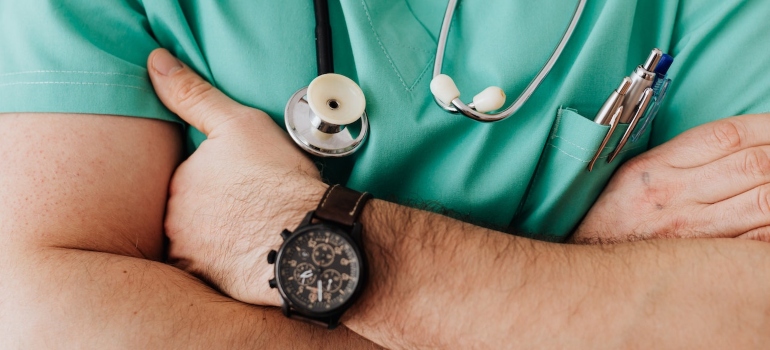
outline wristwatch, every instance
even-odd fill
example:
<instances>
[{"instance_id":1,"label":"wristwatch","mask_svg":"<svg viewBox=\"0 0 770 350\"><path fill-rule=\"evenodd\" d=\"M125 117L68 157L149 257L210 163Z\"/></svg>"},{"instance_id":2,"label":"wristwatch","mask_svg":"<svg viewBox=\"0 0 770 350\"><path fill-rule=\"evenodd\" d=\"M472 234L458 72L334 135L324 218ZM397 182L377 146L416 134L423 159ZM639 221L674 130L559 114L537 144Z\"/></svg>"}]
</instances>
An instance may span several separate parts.
<instances>
[{"instance_id":1,"label":"wristwatch","mask_svg":"<svg viewBox=\"0 0 770 350\"><path fill-rule=\"evenodd\" d=\"M268 264L274 264L274 278L269 281L270 287L277 289L283 300L282 311L287 317L302 320L332 329L336 327L342 314L353 305L362 292L366 284L368 268L362 244L362 225L358 222L358 218L367 201L372 197L369 193L360 193L335 184L327 189L316 210L309 212L294 232L284 230L281 234L284 242L278 251L273 250L268 255Z\"/></svg>"}]
</instances>

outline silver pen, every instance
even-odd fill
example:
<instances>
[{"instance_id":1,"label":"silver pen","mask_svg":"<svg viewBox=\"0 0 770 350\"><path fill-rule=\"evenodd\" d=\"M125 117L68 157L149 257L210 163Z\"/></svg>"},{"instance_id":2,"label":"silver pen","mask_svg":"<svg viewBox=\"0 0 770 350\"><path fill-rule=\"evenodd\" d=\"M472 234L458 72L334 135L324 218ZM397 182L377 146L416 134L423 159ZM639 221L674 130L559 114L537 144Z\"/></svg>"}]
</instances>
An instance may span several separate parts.
<instances>
[{"instance_id":1,"label":"silver pen","mask_svg":"<svg viewBox=\"0 0 770 350\"><path fill-rule=\"evenodd\" d=\"M591 172L596 163L618 125L624 110L623 101L632 84L632 80L628 77L625 77L617 89L612 92L598 112L594 119L594 122L600 125L608 125L610 127L600 145L594 156L588 164L588 171Z\"/></svg>"},{"instance_id":2,"label":"silver pen","mask_svg":"<svg viewBox=\"0 0 770 350\"><path fill-rule=\"evenodd\" d=\"M631 82L631 86L625 96L623 101L624 111L620 118L620 123L629 123L642 100L645 90L653 86L656 76L654 72L663 55L661 50L654 48L646 62L642 65L638 66L630 76Z\"/></svg>"},{"instance_id":3,"label":"silver pen","mask_svg":"<svg viewBox=\"0 0 770 350\"><path fill-rule=\"evenodd\" d=\"M632 84L632 80L626 76L617 89L612 92L598 112L594 119L594 122L601 125L609 125L611 118L615 112L622 104Z\"/></svg>"},{"instance_id":4,"label":"silver pen","mask_svg":"<svg viewBox=\"0 0 770 350\"><path fill-rule=\"evenodd\" d=\"M652 101L654 93L653 88L647 88L643 93L640 102L635 108L632 118L626 131L620 140L614 151L608 156L607 162L610 163L617 157L625 146L634 130L641 119L649 107Z\"/></svg>"},{"instance_id":5,"label":"silver pen","mask_svg":"<svg viewBox=\"0 0 770 350\"><path fill-rule=\"evenodd\" d=\"M602 152L612 136L619 123L619 118L623 111L624 108L621 104L615 111L612 115L608 124L609 125L609 129L594 156L590 161L588 165L588 171L591 172L594 166L600 157Z\"/></svg>"}]
</instances>

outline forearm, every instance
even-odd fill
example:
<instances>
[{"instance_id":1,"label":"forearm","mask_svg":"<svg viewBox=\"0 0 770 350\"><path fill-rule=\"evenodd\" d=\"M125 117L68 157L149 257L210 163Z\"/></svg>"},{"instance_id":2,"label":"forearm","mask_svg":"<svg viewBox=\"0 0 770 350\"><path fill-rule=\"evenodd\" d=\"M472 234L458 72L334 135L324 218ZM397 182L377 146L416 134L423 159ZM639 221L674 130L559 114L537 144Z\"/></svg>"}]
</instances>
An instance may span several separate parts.
<instances>
[{"instance_id":1,"label":"forearm","mask_svg":"<svg viewBox=\"0 0 770 350\"><path fill-rule=\"evenodd\" d=\"M360 348L372 347L369 342L344 328L331 332L286 319L278 309L249 306L224 297L189 275L168 265L141 259L88 251L54 248L33 250L25 254L5 255L0 273L3 281L0 288L0 337L6 345L11 344L20 348L181 348L314 348L336 349L345 346Z\"/></svg>"},{"instance_id":2,"label":"forearm","mask_svg":"<svg viewBox=\"0 0 770 350\"><path fill-rule=\"evenodd\" d=\"M65 114L34 115L0 115L0 348L128 348L132 349L197 348L252 348L263 345L273 348L287 347L289 340L307 348L323 346L337 348L350 342L364 346L359 337L341 332L328 333L286 320L276 310L256 308L226 298L179 269L157 262L163 251L163 220L170 178L178 162L180 145L179 130L175 125L147 119ZM325 337L310 338L321 331Z\"/></svg>"},{"instance_id":3,"label":"forearm","mask_svg":"<svg viewBox=\"0 0 770 350\"><path fill-rule=\"evenodd\" d=\"M764 267L770 264L769 250L761 243L741 241L657 241L607 247L590 247L549 244L511 236L466 224L441 216L374 200L361 217L365 230L365 244L371 266L372 282L360 303L344 322L353 330L376 342L391 347L497 348L510 347L533 348L593 347L601 346L620 347L632 344L644 348L659 346L733 346L740 342L750 345L769 329L770 277Z\"/></svg>"}]
</instances>

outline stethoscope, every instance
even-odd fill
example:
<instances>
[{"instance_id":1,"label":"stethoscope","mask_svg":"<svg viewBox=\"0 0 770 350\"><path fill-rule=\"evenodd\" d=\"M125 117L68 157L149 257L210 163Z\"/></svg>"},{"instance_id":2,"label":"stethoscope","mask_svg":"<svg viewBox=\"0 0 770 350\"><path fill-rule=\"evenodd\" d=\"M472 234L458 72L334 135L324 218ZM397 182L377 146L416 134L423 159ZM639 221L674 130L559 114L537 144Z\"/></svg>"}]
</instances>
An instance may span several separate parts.
<instances>
[{"instance_id":1,"label":"stethoscope","mask_svg":"<svg viewBox=\"0 0 770 350\"><path fill-rule=\"evenodd\" d=\"M288 102L285 111L285 121L288 132L292 138L303 150L320 157L343 157L351 154L358 150L367 138L369 127L368 117L365 111L366 100L362 90L355 82L345 76L333 73L331 31L327 0L314 0L316 27L316 51L318 76L308 86L294 93ZM451 77L442 73L443 62L449 31L458 0L449 0L440 33L430 89L437 104L447 112L462 115L481 122L493 122L503 120L518 112L538 88L557 62L573 33L582 15L587 0L579 0L571 20L561 40L546 63L527 87L509 107L497 113L491 113L502 108L507 98L501 88L493 86L474 96L472 103L466 104L460 100L460 92Z\"/></svg>"}]
</instances>

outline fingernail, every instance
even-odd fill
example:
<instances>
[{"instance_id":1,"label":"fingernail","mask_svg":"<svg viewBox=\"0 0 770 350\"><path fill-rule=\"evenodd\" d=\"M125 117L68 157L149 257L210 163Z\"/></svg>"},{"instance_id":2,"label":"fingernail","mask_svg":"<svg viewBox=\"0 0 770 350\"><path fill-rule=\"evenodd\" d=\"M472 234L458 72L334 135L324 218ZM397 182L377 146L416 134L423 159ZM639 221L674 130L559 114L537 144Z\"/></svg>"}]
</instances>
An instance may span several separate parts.
<instances>
[{"instance_id":1,"label":"fingernail","mask_svg":"<svg viewBox=\"0 0 770 350\"><path fill-rule=\"evenodd\" d=\"M156 71L164 76L168 76L179 70L183 68L182 63L172 55L165 49L158 52L153 59L153 66Z\"/></svg>"}]
</instances>

